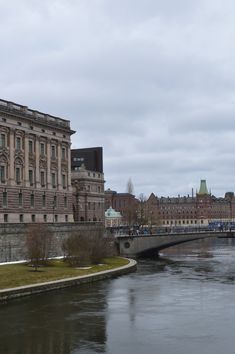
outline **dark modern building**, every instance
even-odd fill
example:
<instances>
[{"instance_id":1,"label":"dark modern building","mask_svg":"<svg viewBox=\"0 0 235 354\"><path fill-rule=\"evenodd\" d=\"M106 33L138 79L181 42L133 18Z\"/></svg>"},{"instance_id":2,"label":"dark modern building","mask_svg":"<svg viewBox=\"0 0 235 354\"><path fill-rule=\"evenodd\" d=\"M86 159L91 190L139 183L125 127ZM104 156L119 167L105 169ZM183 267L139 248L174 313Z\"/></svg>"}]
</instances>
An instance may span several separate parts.
<instances>
[{"instance_id":1,"label":"dark modern building","mask_svg":"<svg viewBox=\"0 0 235 354\"><path fill-rule=\"evenodd\" d=\"M71 152L71 165L72 171L77 171L83 164L87 170L102 173L103 173L103 148L101 147L92 147L90 148L72 149Z\"/></svg>"}]
</instances>

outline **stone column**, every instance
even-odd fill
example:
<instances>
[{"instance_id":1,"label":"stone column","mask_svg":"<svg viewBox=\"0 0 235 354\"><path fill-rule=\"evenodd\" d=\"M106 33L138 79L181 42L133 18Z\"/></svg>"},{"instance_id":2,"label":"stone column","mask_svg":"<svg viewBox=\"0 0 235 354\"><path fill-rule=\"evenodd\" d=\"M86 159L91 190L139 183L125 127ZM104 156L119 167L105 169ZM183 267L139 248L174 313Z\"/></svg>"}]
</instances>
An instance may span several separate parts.
<instances>
[{"instance_id":1,"label":"stone column","mask_svg":"<svg viewBox=\"0 0 235 354\"><path fill-rule=\"evenodd\" d=\"M47 189L52 189L51 180L51 140L49 139L47 139Z\"/></svg>"},{"instance_id":2,"label":"stone column","mask_svg":"<svg viewBox=\"0 0 235 354\"><path fill-rule=\"evenodd\" d=\"M29 187L29 146L28 135L26 132L24 142L24 174L24 185L27 187Z\"/></svg>"},{"instance_id":3,"label":"stone column","mask_svg":"<svg viewBox=\"0 0 235 354\"><path fill-rule=\"evenodd\" d=\"M72 191L71 180L71 147L70 149L71 143L69 143L67 149L68 166L68 173L67 178L68 190L71 191Z\"/></svg>"},{"instance_id":4,"label":"stone column","mask_svg":"<svg viewBox=\"0 0 235 354\"><path fill-rule=\"evenodd\" d=\"M35 158L36 162L35 160L36 166L35 176L36 184L36 188L40 188L41 187L40 182L40 171L39 167L40 157L40 147L39 143L40 139L37 135L36 137L35 144Z\"/></svg>"},{"instance_id":5,"label":"stone column","mask_svg":"<svg viewBox=\"0 0 235 354\"><path fill-rule=\"evenodd\" d=\"M10 134L9 145L10 155L9 172L9 184L12 186L16 185L15 184L15 171L14 167L15 153L15 146L14 142L15 138L15 133L14 129L10 129Z\"/></svg>"},{"instance_id":6,"label":"stone column","mask_svg":"<svg viewBox=\"0 0 235 354\"><path fill-rule=\"evenodd\" d=\"M61 144L58 140L57 152L58 154L58 189L61 190L62 190L62 178L61 163Z\"/></svg>"}]
</instances>

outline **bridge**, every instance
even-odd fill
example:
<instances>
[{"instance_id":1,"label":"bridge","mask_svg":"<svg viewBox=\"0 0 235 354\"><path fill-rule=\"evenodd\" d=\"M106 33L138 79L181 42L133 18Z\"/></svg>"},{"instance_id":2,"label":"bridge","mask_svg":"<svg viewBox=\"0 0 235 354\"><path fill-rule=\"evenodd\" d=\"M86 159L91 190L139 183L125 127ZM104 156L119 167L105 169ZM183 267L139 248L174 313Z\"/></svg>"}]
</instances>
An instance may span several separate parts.
<instances>
[{"instance_id":1,"label":"bridge","mask_svg":"<svg viewBox=\"0 0 235 354\"><path fill-rule=\"evenodd\" d=\"M193 241L203 239L222 237L230 238L235 237L235 231L202 231L200 232L191 232L177 233L159 234L135 236L124 235L116 238L118 244L119 250L119 254L122 256L131 257L146 256L157 255L160 250L168 248L179 244Z\"/></svg>"}]
</instances>

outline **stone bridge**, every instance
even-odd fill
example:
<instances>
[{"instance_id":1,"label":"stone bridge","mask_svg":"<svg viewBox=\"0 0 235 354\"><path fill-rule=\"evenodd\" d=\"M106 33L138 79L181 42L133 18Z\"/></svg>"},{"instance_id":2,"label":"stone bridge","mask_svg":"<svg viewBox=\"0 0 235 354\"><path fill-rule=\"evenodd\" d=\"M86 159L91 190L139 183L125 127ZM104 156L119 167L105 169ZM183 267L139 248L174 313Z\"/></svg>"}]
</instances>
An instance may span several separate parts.
<instances>
[{"instance_id":1,"label":"stone bridge","mask_svg":"<svg viewBox=\"0 0 235 354\"><path fill-rule=\"evenodd\" d=\"M227 231L222 232L218 231L207 231L205 232L197 232L181 233L160 234L137 236L120 236L116 238L118 244L119 250L120 255L128 257L149 256L158 254L159 251L166 248L183 243L202 239L220 237L235 237L235 232Z\"/></svg>"}]
</instances>

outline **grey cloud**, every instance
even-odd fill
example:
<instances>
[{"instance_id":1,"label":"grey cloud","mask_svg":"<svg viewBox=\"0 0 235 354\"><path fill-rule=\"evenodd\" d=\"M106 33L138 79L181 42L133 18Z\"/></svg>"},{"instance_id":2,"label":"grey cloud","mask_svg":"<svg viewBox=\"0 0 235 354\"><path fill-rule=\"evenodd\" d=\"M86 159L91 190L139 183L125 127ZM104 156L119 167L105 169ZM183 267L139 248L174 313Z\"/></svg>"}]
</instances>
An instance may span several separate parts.
<instances>
[{"instance_id":1,"label":"grey cloud","mask_svg":"<svg viewBox=\"0 0 235 354\"><path fill-rule=\"evenodd\" d=\"M142 192L149 195L152 191L160 195L185 194L198 187L201 178L206 178L214 193L223 195L225 191L235 189L233 160L235 123L235 72L233 67L235 51L232 45L235 29L233 16L235 9L234 3L230 0L224 2L208 0L204 1L180 0L176 2L155 0L89 0L55 0L48 2L33 0L24 0L20 2L12 1L8 3L0 1L0 9L3 14L0 26L1 54L1 66L0 81L1 97L71 120L71 125L78 133L72 137L73 147L94 146L104 146L104 163L106 186L124 192L128 178L132 177L137 195Z\"/></svg>"}]
</instances>

